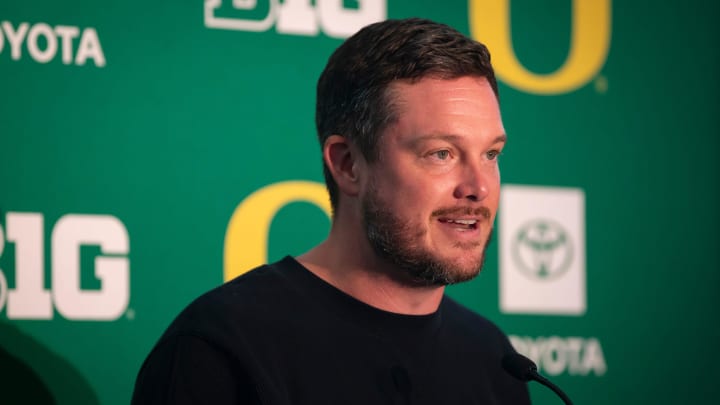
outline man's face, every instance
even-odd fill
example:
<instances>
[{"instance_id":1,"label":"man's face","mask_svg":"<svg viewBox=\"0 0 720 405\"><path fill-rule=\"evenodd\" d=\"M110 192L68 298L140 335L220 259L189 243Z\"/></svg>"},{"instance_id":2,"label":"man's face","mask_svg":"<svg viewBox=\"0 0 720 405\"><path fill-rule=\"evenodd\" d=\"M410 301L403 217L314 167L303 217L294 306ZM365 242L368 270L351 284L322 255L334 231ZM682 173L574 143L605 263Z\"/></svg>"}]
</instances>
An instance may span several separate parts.
<instances>
[{"instance_id":1,"label":"man's face","mask_svg":"<svg viewBox=\"0 0 720 405\"><path fill-rule=\"evenodd\" d=\"M496 97L485 78L463 77L458 79L448 80L425 78L413 84L395 83L392 89L398 120L385 131L378 146L379 159L367 166L368 175L361 197L364 222L369 241L378 255L403 270L402 278L419 285L444 285L469 280L479 273L490 237L499 199L500 177L497 158L505 143L505 134Z\"/></svg>"}]
</instances>

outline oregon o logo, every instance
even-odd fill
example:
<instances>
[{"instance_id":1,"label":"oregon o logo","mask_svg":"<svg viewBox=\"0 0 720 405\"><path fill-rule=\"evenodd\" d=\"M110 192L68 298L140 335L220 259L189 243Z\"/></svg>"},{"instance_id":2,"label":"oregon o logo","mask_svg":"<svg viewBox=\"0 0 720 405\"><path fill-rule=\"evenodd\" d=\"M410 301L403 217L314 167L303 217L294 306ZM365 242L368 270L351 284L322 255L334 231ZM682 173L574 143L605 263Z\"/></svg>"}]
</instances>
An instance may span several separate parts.
<instances>
[{"instance_id":1,"label":"oregon o logo","mask_svg":"<svg viewBox=\"0 0 720 405\"><path fill-rule=\"evenodd\" d=\"M539 219L528 222L521 227L512 241L512 255L519 269L526 275L537 280L549 280L558 278L568 270L573 258L573 245L567 231L555 222L543 219Z\"/></svg>"},{"instance_id":2,"label":"oregon o logo","mask_svg":"<svg viewBox=\"0 0 720 405\"><path fill-rule=\"evenodd\" d=\"M593 79L604 65L610 47L611 27L611 0L573 0L570 45L569 53L563 65L553 73L540 75L529 71L519 62L513 48L511 35L510 0L470 0L469 5L470 26L473 37L486 44L491 52L495 71L499 79L511 86L525 92L546 95L565 93L578 89Z\"/></svg>"},{"instance_id":3,"label":"oregon o logo","mask_svg":"<svg viewBox=\"0 0 720 405\"><path fill-rule=\"evenodd\" d=\"M250 270L267 262L268 238L271 223L276 213L287 204L298 201L306 202L317 206L329 217L331 217L331 205L325 186L321 183L305 181L286 181L266 186L250 195L240 203L233 213L227 227L224 245L224 281L228 281Z\"/></svg>"}]
</instances>

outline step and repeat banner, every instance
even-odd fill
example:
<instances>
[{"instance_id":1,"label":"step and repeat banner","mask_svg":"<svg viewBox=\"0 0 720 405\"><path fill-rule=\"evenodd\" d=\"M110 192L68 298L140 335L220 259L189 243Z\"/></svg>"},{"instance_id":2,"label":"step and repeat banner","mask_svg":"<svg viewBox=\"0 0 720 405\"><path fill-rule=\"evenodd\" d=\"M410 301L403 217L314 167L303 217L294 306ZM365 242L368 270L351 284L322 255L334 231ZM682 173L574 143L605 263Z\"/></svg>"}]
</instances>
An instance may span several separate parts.
<instances>
[{"instance_id":1,"label":"step and repeat banner","mask_svg":"<svg viewBox=\"0 0 720 405\"><path fill-rule=\"evenodd\" d=\"M579 404L710 403L720 396L717 344L720 340L719 172L720 132L720 6L709 1L511 0L412 1L408 0L200 0L179 2L34 0L0 2L0 381L0 403L123 404L129 401L138 367L166 326L194 297L260 263L303 252L323 239L329 228L329 206L322 181L320 150L314 132L315 83L330 53L347 37L364 25L387 18L424 17L447 23L489 45L500 82L501 105L509 142L501 161L503 185L501 206L486 267L475 281L449 288L449 294L502 326L517 349L530 357ZM554 394L532 385L534 404L557 404Z\"/></svg>"}]
</instances>

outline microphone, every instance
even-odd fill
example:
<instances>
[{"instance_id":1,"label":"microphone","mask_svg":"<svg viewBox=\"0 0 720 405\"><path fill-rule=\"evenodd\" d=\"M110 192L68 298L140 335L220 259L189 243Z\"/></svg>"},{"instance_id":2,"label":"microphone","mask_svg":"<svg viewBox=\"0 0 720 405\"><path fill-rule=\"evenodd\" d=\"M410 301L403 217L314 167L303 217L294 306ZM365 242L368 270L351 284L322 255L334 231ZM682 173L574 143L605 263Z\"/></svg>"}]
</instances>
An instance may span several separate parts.
<instances>
[{"instance_id":1,"label":"microphone","mask_svg":"<svg viewBox=\"0 0 720 405\"><path fill-rule=\"evenodd\" d=\"M536 364L531 360L524 356L516 352L505 354L502 360L502 366L509 374L518 379L525 382L533 380L536 381L549 388L559 396L566 405L573 405L572 401L569 398L560 388L538 373Z\"/></svg>"}]
</instances>

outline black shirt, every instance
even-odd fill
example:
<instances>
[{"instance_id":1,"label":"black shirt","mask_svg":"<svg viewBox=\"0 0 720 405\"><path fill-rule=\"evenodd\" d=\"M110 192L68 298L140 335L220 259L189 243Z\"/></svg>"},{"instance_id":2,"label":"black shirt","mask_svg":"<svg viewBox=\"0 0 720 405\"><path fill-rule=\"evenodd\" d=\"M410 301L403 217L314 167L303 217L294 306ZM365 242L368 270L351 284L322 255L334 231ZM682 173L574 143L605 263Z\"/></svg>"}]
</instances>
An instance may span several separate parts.
<instances>
[{"instance_id":1,"label":"black shirt","mask_svg":"<svg viewBox=\"0 0 720 405\"><path fill-rule=\"evenodd\" d=\"M427 315L401 315L380 310L355 299L323 281L289 256L278 262L257 268L203 295L187 307L173 322L145 361L136 381L132 404L262 404L266 405L371 404L433 405L444 404L530 404L526 384L509 376L501 367L502 355L512 350L506 337L495 325L445 296L437 312Z\"/></svg>"}]
</instances>

